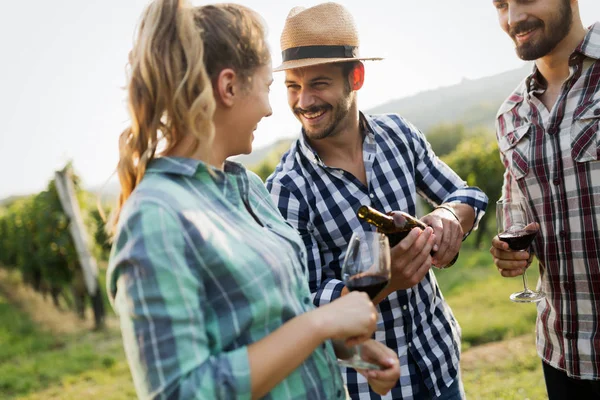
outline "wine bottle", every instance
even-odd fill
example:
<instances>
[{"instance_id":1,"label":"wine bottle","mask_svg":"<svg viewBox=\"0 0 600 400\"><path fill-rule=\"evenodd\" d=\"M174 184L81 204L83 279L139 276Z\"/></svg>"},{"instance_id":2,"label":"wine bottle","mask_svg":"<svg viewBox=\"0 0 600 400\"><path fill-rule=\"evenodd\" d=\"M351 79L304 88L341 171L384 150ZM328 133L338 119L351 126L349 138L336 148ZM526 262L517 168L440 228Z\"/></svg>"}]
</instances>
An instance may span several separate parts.
<instances>
[{"instance_id":1,"label":"wine bottle","mask_svg":"<svg viewBox=\"0 0 600 400\"><path fill-rule=\"evenodd\" d=\"M412 229L416 227L422 229L426 229L427 225L410 214L400 211L395 211L394 214L399 214L404 218L405 222L403 226L397 226L392 216L384 214L373 208L362 204L357 211L357 215L359 218L376 227L378 231L385 234L388 238L390 247L394 246L407 236ZM458 258L458 252L448 265L441 267L443 268L447 268L453 265ZM432 250L431 254L433 257L434 253Z\"/></svg>"}]
</instances>

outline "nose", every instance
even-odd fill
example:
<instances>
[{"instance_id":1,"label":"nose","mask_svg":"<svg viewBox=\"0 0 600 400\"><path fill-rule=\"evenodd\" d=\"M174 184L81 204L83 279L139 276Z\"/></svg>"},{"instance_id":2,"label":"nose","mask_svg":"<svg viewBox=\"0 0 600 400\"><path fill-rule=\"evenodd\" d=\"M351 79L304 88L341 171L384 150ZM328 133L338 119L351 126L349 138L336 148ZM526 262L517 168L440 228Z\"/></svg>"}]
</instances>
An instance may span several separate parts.
<instances>
[{"instance_id":1,"label":"nose","mask_svg":"<svg viewBox=\"0 0 600 400\"><path fill-rule=\"evenodd\" d=\"M508 23L509 27L513 26L515 24L523 21L526 20L527 16L523 9L520 7L515 5L511 5L511 7L509 7L508 14Z\"/></svg>"},{"instance_id":2,"label":"nose","mask_svg":"<svg viewBox=\"0 0 600 400\"><path fill-rule=\"evenodd\" d=\"M301 108L305 110L309 108L314 105L315 101L314 96L312 95L311 91L304 88L302 88L299 93L298 96L297 107Z\"/></svg>"}]
</instances>

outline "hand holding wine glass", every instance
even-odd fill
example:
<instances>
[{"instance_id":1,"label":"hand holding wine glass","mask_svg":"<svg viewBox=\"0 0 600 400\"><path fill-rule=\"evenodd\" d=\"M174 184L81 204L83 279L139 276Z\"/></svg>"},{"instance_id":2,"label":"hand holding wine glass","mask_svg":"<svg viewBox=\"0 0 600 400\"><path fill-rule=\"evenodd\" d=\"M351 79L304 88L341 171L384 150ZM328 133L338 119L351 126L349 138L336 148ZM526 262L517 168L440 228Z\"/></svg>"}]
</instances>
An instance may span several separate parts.
<instances>
[{"instance_id":1,"label":"hand holding wine glass","mask_svg":"<svg viewBox=\"0 0 600 400\"><path fill-rule=\"evenodd\" d=\"M388 239L386 235L378 232L365 232L361 233L354 233L351 238L347 250L342 269L342 278L349 291L359 291L367 293L372 300L387 284L390 278L390 251ZM354 355L351 358L337 361L342 365L359 369L381 369L379 365L369 363L361 359L360 354L360 345L355 347Z\"/></svg>"},{"instance_id":2,"label":"hand holding wine glass","mask_svg":"<svg viewBox=\"0 0 600 400\"><path fill-rule=\"evenodd\" d=\"M538 232L538 225L534 221L532 213L528 205L525 201L502 199L496 203L496 211L498 234L497 238L501 241L507 243L511 251L519 252L528 250ZM533 291L527 287L526 273L524 268L522 275L524 290L511 295L510 299L515 302L536 302L541 300L545 297L542 291Z\"/></svg>"}]
</instances>

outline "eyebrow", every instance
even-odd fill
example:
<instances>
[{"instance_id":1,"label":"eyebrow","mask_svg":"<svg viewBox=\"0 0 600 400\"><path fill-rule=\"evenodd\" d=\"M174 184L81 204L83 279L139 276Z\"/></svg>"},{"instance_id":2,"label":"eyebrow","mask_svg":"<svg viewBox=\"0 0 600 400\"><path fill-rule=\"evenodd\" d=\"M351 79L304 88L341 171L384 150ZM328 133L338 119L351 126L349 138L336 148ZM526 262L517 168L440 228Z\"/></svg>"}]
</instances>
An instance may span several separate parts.
<instances>
[{"instance_id":1,"label":"eyebrow","mask_svg":"<svg viewBox=\"0 0 600 400\"><path fill-rule=\"evenodd\" d=\"M309 83L313 83L317 81L324 81L322 80L328 81L332 81L334 80L330 77L326 76L317 76L313 78L311 78ZM295 84L298 82L295 80L291 79L286 79L285 82L285 84Z\"/></svg>"},{"instance_id":2,"label":"eyebrow","mask_svg":"<svg viewBox=\"0 0 600 400\"><path fill-rule=\"evenodd\" d=\"M313 78L309 81L312 82L319 81L323 80L332 81L333 79L327 76L318 76Z\"/></svg>"}]
</instances>

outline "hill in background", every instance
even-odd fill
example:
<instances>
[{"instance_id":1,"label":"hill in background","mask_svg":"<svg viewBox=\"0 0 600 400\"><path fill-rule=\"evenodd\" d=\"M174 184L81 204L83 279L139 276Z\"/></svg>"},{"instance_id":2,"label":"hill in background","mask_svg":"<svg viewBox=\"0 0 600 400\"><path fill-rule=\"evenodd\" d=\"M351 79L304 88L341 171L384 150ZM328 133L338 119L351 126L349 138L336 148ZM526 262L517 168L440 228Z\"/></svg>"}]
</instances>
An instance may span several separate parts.
<instances>
[{"instance_id":1,"label":"hill in background","mask_svg":"<svg viewBox=\"0 0 600 400\"><path fill-rule=\"evenodd\" d=\"M516 87L531 71L531 65L529 63L520 68L495 75L474 80L464 79L458 84L433 90L421 92L413 96L390 101L366 111L371 114L398 113L404 117L425 133L433 126L443 123L461 123L468 128L482 126L494 129L495 114L502 103Z\"/></svg>"},{"instance_id":2,"label":"hill in background","mask_svg":"<svg viewBox=\"0 0 600 400\"><path fill-rule=\"evenodd\" d=\"M492 76L472 80L464 79L458 84L422 92L415 95L390 101L365 111L369 114L396 113L401 115L426 134L432 127L442 124L462 124L468 129L483 127L493 131L496 113L502 103L516 87L531 71L531 64L527 63L523 67ZM267 146L255 149L250 155L237 156L232 158L248 167L256 166L268 157L280 157L289 146L293 138L285 138Z\"/></svg>"},{"instance_id":3,"label":"hill in background","mask_svg":"<svg viewBox=\"0 0 600 400\"><path fill-rule=\"evenodd\" d=\"M365 111L370 114L397 113L403 116L426 134L430 128L443 123L448 124L461 123L468 129L482 126L494 130L495 114L502 103L520 82L532 70L529 63L520 68L491 76L472 80L466 79L455 85L440 88L421 92L415 95L390 101ZM248 167L256 166L268 158L279 158L289 147L294 138L283 138L267 146L255 149L251 154L233 157L230 159L240 162ZM114 204L119 192L119 181L114 180L102 186L89 188L91 192L100 196L103 203ZM13 196L0 200L0 206L9 204L21 196Z\"/></svg>"}]
</instances>

